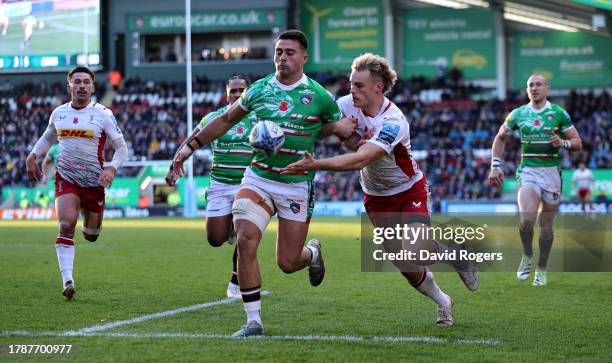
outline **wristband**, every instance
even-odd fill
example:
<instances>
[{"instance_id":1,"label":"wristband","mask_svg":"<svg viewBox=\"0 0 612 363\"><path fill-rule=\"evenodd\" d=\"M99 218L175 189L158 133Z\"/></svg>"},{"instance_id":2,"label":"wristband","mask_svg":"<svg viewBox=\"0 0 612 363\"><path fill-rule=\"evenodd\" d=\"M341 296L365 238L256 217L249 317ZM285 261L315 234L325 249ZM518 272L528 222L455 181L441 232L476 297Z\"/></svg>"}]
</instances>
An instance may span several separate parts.
<instances>
[{"instance_id":1,"label":"wristband","mask_svg":"<svg viewBox=\"0 0 612 363\"><path fill-rule=\"evenodd\" d=\"M571 147L571 141L569 140L562 140L563 145L561 146L566 149L570 149Z\"/></svg>"},{"instance_id":2,"label":"wristband","mask_svg":"<svg viewBox=\"0 0 612 363\"><path fill-rule=\"evenodd\" d=\"M497 157L492 157L491 166L492 169L500 169L503 164L501 158Z\"/></svg>"},{"instance_id":3,"label":"wristband","mask_svg":"<svg viewBox=\"0 0 612 363\"><path fill-rule=\"evenodd\" d=\"M193 153L196 149L201 148L203 144L201 142L197 137L195 137L187 143L186 144L190 149ZM197 145L193 145L194 140Z\"/></svg>"}]
</instances>

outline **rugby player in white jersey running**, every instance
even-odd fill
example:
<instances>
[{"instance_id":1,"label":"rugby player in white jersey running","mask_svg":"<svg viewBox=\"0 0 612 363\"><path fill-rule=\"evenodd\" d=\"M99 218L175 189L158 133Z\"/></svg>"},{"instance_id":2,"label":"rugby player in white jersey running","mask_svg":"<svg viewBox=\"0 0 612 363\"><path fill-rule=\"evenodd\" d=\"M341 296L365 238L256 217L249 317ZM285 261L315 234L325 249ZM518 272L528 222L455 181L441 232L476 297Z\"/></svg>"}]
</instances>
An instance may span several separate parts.
<instances>
[{"instance_id":1,"label":"rugby player in white jersey running","mask_svg":"<svg viewBox=\"0 0 612 363\"><path fill-rule=\"evenodd\" d=\"M393 227L392 224L401 221L408 224L413 228L422 228L430 224L430 213L428 208L429 190L425 176L411 155L409 124L400 109L383 95L393 87L397 77L396 73L385 58L368 53L354 59L350 79L351 93L337 101L343 115L357 118L357 134L345 141L345 145L356 152L318 160L307 153L303 159L290 165L282 172L288 174L298 174L308 170L344 171L361 170L360 182L364 193L364 206L375 227ZM424 266L432 262L419 260L414 263L399 262L395 264L407 280L416 290L431 298L438 306L436 324L441 325L453 325L452 299L438 287L431 272ZM477 289L479 281L477 272L472 265L464 261L446 261L455 267L465 285L472 291ZM409 248L419 256L418 250L426 249L431 252L440 253L457 249L453 244L447 246L436 241L423 239L417 241ZM397 240L385 241L385 249L395 251L398 247Z\"/></svg>"},{"instance_id":2,"label":"rugby player in white jersey running","mask_svg":"<svg viewBox=\"0 0 612 363\"><path fill-rule=\"evenodd\" d=\"M585 163L581 162L578 169L575 170L572 176L572 189L575 190L578 200L581 204L581 207L585 217L594 216L591 190L595 180L591 170L587 168ZM587 210L587 204L589 205Z\"/></svg>"},{"instance_id":3,"label":"rugby player in white jersey running","mask_svg":"<svg viewBox=\"0 0 612 363\"><path fill-rule=\"evenodd\" d=\"M98 238L101 229L105 202L105 193L104 188L112 183L116 172L127 158L128 150L122 133L110 109L90 100L94 90L94 73L86 67L79 66L70 71L67 77L67 90L71 97L71 101L56 108L51 114L48 126L25 161L30 182L38 181L42 176L39 164L51 146L57 141L59 146L55 184L55 202L59 225L59 233L55 241L56 251L63 284L63 295L70 301L76 292L73 270L75 252L74 243L75 228L80 210L83 216L82 232L85 239L92 242ZM104 167L104 146L108 138L111 142L115 152L109 166Z\"/></svg>"}]
</instances>

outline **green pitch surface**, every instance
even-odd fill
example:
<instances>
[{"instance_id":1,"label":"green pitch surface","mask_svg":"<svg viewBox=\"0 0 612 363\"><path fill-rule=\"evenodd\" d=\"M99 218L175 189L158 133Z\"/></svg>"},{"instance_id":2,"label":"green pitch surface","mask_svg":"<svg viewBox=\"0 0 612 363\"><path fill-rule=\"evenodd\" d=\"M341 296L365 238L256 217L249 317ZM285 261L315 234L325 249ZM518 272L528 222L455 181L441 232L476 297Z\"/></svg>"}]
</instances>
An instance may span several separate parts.
<instances>
[{"instance_id":1,"label":"green pitch surface","mask_svg":"<svg viewBox=\"0 0 612 363\"><path fill-rule=\"evenodd\" d=\"M508 361L517 362L574 360L605 361L611 357L611 331L612 273L550 273L547 287L533 288L530 281L519 282L512 273L482 273L479 291L472 293L465 288L455 273L436 273L437 282L454 299L455 326L442 328L435 326L435 306L430 300L414 291L398 273L360 273L359 219L317 219L313 220L310 235L322 241L327 270L325 281L316 289L309 285L306 270L286 276L274 263L275 223L271 224L259 251L264 290L269 292L262 300L266 339L233 339L228 336L240 328L245 319L241 301L225 298L225 290L230 276L232 247L211 248L204 240L203 221L174 219L106 220L101 238L93 244L77 236L75 271L77 294L74 301L65 301L61 295L60 280L54 246L56 222L0 222L0 300L0 357L2 361L48 359L49 354L9 354L10 344L71 344L70 354L51 354L54 358L75 361L250 361L254 360L277 361Z\"/></svg>"}]
</instances>

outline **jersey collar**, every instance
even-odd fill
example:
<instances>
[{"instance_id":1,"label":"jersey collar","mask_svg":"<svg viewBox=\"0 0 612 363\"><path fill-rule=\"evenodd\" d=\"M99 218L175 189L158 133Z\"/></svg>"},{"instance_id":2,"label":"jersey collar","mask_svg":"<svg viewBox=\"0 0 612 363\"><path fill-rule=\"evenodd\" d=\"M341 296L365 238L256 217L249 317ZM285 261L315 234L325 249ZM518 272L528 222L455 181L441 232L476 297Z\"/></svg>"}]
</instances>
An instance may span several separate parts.
<instances>
[{"instance_id":1,"label":"jersey collar","mask_svg":"<svg viewBox=\"0 0 612 363\"><path fill-rule=\"evenodd\" d=\"M295 89L297 87L302 84L307 85L308 83L307 77L304 73L302 77L302 78L295 83L290 85L286 85L279 82L275 75L273 76L269 82L270 83L272 83L276 85L283 90L288 91Z\"/></svg>"},{"instance_id":2,"label":"jersey collar","mask_svg":"<svg viewBox=\"0 0 612 363\"><path fill-rule=\"evenodd\" d=\"M372 119L375 119L383 114L390 108L391 104L391 102L387 97L383 96L384 98L383 103L381 108L377 114L373 116L368 116L362 109L361 112L365 117Z\"/></svg>"},{"instance_id":3,"label":"jersey collar","mask_svg":"<svg viewBox=\"0 0 612 363\"><path fill-rule=\"evenodd\" d=\"M78 110L76 111L82 110L91 106L94 102L95 101L90 101L90 103L85 106L78 108L77 108L73 106L71 101L70 100L69 105L73 110Z\"/></svg>"},{"instance_id":4,"label":"jersey collar","mask_svg":"<svg viewBox=\"0 0 612 363\"><path fill-rule=\"evenodd\" d=\"M536 113L540 113L550 108L551 108L551 106L550 101L547 101L545 105L541 109L537 110L533 107L531 103L528 103L528 106L532 111Z\"/></svg>"}]
</instances>

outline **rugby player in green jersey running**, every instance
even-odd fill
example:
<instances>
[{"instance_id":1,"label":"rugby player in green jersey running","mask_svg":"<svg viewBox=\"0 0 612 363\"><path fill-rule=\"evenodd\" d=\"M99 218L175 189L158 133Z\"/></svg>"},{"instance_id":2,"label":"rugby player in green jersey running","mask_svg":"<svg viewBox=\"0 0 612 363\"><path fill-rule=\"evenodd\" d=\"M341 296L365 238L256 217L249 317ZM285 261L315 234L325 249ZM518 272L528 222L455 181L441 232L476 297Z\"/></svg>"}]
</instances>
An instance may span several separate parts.
<instances>
[{"instance_id":1,"label":"rugby player in green jersey running","mask_svg":"<svg viewBox=\"0 0 612 363\"><path fill-rule=\"evenodd\" d=\"M232 245L234 241L231 207L245 171L250 164L253 157L253 151L248 141L248 137L253 127L257 121L254 112L250 114L235 125L225 134L211 143L213 155L211 175L211 184L206 193L207 202L206 233L209 244L214 247L219 247L226 241ZM205 125L209 121L221 114L240 97L250 83L249 79L244 76L237 75L229 78L226 83L226 96L229 104L204 116L200 123L178 148L183 146L186 141L194 137ZM237 273L237 247L234 247L232 275L226 291L228 297L241 297ZM175 185L177 177L171 168L166 177L166 182L171 186Z\"/></svg>"},{"instance_id":2,"label":"rugby player in green jersey running","mask_svg":"<svg viewBox=\"0 0 612 363\"><path fill-rule=\"evenodd\" d=\"M539 243L540 253L533 282L533 286L541 286L547 283L546 267L553 240L553 221L561 196L561 160L559 154L561 148L576 152L582 148L582 142L577 130L572 124L569 114L561 107L547 100L550 87L546 78L537 73L528 78L526 92L531 102L515 109L507 116L493 142L491 171L488 180L494 187L501 188L504 178L502 163L505 143L514 130L519 132L521 143L521 161L517 171L517 179L519 184L518 201L520 216L519 232L523 248L523 254L517 273L518 280L526 280L531 273L533 252L532 248L533 228L537 218L540 229Z\"/></svg>"},{"instance_id":3,"label":"rugby player in green jersey running","mask_svg":"<svg viewBox=\"0 0 612 363\"><path fill-rule=\"evenodd\" d=\"M311 285L317 286L322 282L325 270L319 241L312 239L305 245L310 219L314 205L313 170L299 175L281 175L281 169L302 158L306 152L312 153L314 140L332 132L343 140L354 134L355 121L347 117L341 120L341 112L330 94L319 84L305 75L302 68L308 59L308 44L306 36L299 30L288 30L279 35L276 41L274 62L276 71L252 84L242 95L239 101L232 105L221 115L208 122L206 127L180 149L173 162L174 170L180 177L183 173L182 165L194 150L225 134L230 128L250 112L255 113L258 120L269 120L280 125L285 133L285 141L278 153L273 155L257 154L245 174L232 206L232 211L238 246L238 278L248 322L234 336L241 337L263 334L260 293L261 279L257 258L257 249L272 215L278 213L278 232L276 246L276 258L278 266L287 274L308 267Z\"/></svg>"}]
</instances>

